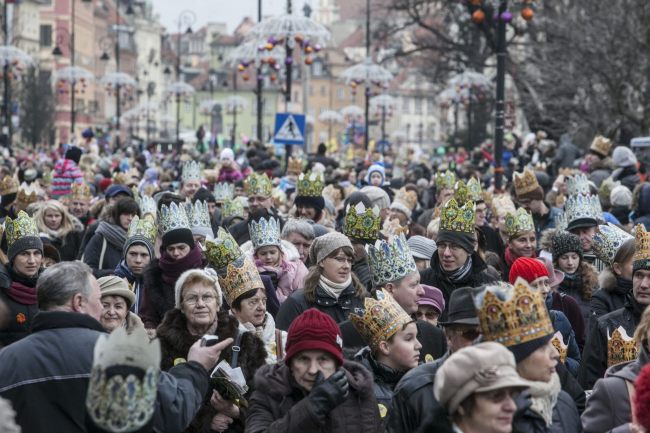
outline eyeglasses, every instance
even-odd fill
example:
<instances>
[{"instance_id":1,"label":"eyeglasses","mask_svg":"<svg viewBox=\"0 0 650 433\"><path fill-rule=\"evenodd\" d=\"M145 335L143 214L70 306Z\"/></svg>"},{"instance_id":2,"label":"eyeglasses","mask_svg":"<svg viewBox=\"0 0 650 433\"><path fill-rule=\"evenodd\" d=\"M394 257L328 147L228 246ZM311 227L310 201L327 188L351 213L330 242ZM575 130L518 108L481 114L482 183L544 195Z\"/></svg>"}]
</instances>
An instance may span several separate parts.
<instances>
[{"instance_id":1,"label":"eyeglasses","mask_svg":"<svg viewBox=\"0 0 650 433\"><path fill-rule=\"evenodd\" d=\"M329 257L332 259L336 261L341 265L347 263L347 264L351 264L353 263L353 259L346 256L337 256L335 257Z\"/></svg>"},{"instance_id":2,"label":"eyeglasses","mask_svg":"<svg viewBox=\"0 0 650 433\"><path fill-rule=\"evenodd\" d=\"M191 295L185 298L184 297L184 302L188 305L194 305L198 303L199 299L204 303L202 304L210 304L216 300L215 296L211 294L205 294L200 296L196 295Z\"/></svg>"},{"instance_id":3,"label":"eyeglasses","mask_svg":"<svg viewBox=\"0 0 650 433\"><path fill-rule=\"evenodd\" d=\"M459 245L454 243L450 243L442 242L437 244L437 249L443 252L448 248L453 252L457 252L461 250L463 248Z\"/></svg>"},{"instance_id":4,"label":"eyeglasses","mask_svg":"<svg viewBox=\"0 0 650 433\"><path fill-rule=\"evenodd\" d=\"M266 306L267 302L267 298L251 298L244 301L248 307L253 308L257 307L258 305L265 306Z\"/></svg>"}]
</instances>

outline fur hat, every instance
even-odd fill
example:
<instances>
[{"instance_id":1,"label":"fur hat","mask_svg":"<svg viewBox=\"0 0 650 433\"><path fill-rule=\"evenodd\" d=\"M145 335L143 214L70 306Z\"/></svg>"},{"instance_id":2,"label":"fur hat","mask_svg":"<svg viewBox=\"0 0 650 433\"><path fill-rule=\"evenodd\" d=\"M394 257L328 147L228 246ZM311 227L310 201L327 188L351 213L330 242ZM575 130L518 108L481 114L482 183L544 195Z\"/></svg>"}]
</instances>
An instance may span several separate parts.
<instances>
[{"instance_id":1,"label":"fur hat","mask_svg":"<svg viewBox=\"0 0 650 433\"><path fill-rule=\"evenodd\" d=\"M556 262L563 254L570 252L576 252L582 261L583 255L583 251L580 239L577 235L564 231L557 231L553 236L551 240L552 244L552 249L553 261Z\"/></svg>"},{"instance_id":2,"label":"fur hat","mask_svg":"<svg viewBox=\"0 0 650 433\"><path fill-rule=\"evenodd\" d=\"M191 269L182 273L176 282L175 287L175 307L180 309L181 305L183 287L188 278L193 277L198 277L211 284L215 292L217 303L217 310L221 307L223 298L217 275L212 269L207 268L205 269Z\"/></svg>"}]
</instances>

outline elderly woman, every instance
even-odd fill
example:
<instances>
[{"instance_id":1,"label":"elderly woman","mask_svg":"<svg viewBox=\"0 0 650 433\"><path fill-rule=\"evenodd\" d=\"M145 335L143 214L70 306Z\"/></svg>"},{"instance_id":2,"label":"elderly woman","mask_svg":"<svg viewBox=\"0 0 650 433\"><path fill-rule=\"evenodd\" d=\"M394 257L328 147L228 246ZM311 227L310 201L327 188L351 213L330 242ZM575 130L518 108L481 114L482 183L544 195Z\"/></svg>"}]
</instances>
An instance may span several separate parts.
<instances>
[{"instance_id":1,"label":"elderly woman","mask_svg":"<svg viewBox=\"0 0 650 433\"><path fill-rule=\"evenodd\" d=\"M312 308L297 317L289 328L285 362L262 367L255 375L255 387L246 419L245 433L328 432L339 432L380 433L384 432L374 392L371 373L356 362L343 360L340 334L337 325L330 316Z\"/></svg>"},{"instance_id":2,"label":"elderly woman","mask_svg":"<svg viewBox=\"0 0 650 433\"><path fill-rule=\"evenodd\" d=\"M118 276L108 276L97 279L100 289L103 310L100 318L100 322L107 332L111 332L122 325L130 333L137 327L145 328L142 322L137 315L129 311L135 301L135 294L129 287L128 282Z\"/></svg>"},{"instance_id":3,"label":"elderly woman","mask_svg":"<svg viewBox=\"0 0 650 433\"><path fill-rule=\"evenodd\" d=\"M306 266L308 263L308 259L309 251L315 237L314 229L312 225L306 221L299 219L288 219L283 228L281 234L281 238L289 242L295 246L299 253L301 259Z\"/></svg>"},{"instance_id":4,"label":"elderly woman","mask_svg":"<svg viewBox=\"0 0 650 433\"><path fill-rule=\"evenodd\" d=\"M254 333L240 331L237 319L226 312L219 312L222 302L222 293L215 273L207 270L191 269L180 275L175 286L175 308L167 312L157 331L157 335L160 340L162 353L161 369L168 370L179 362L183 362L190 348L198 339L207 334L214 334L222 341L227 338L233 338L233 344L221 352L220 360L225 360L232 368L241 367L245 379L250 386L256 370L265 364L266 352L262 342ZM212 400L204 404L186 432L218 431L242 431L244 414L241 408L214 392Z\"/></svg>"},{"instance_id":5,"label":"elderly woman","mask_svg":"<svg viewBox=\"0 0 650 433\"><path fill-rule=\"evenodd\" d=\"M77 258L85 229L83 225L77 218L70 214L66 208L58 200L48 200L40 205L34 215L34 219L40 232L46 236L54 247L59 251L60 259L64 261L71 261Z\"/></svg>"}]
</instances>

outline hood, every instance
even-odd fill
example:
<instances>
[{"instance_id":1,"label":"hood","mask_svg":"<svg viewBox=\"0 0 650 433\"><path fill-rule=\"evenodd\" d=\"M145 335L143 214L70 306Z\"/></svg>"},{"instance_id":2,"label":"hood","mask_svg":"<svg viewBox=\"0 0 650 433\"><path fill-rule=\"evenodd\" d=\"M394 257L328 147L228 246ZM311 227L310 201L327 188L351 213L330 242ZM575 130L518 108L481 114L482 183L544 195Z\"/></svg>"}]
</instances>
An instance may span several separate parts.
<instances>
[{"instance_id":1,"label":"hood","mask_svg":"<svg viewBox=\"0 0 650 433\"><path fill-rule=\"evenodd\" d=\"M636 209L636 213L637 217L646 215L650 214L650 184L643 184L640 188L638 202Z\"/></svg>"}]
</instances>

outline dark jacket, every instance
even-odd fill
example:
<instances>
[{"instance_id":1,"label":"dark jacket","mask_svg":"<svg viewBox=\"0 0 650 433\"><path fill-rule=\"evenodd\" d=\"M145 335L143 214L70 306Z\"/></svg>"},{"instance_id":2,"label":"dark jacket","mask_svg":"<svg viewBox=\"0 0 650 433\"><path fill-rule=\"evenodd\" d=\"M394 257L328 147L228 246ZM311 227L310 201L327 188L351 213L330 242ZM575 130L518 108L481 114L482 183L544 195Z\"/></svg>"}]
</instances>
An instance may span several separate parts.
<instances>
[{"instance_id":1,"label":"dark jacket","mask_svg":"<svg viewBox=\"0 0 650 433\"><path fill-rule=\"evenodd\" d=\"M101 324L89 316L83 314L53 311L39 313L34 319L31 335L0 351L0 396L10 400L17 415L16 422L22 427L22 431L32 433L56 431L70 433L87 432L85 402L96 340L104 332ZM182 431L190 422L208 391L208 373L199 363L191 362L172 368L169 373L161 373L159 377L157 401L153 425L159 431Z\"/></svg>"},{"instance_id":2,"label":"dark jacket","mask_svg":"<svg viewBox=\"0 0 650 433\"><path fill-rule=\"evenodd\" d=\"M573 143L569 137L563 135L560 139L560 144L553 158L552 163L556 164L556 169L567 168L573 168L576 161L580 158L582 154L579 148Z\"/></svg>"},{"instance_id":3,"label":"dark jacket","mask_svg":"<svg viewBox=\"0 0 650 433\"><path fill-rule=\"evenodd\" d=\"M0 302L3 302L7 308L7 316L6 321L0 323L0 348L6 346L27 336L29 333L33 318L39 311L37 304L29 305L24 304L13 299L7 294L7 290L12 283L11 275L8 269L0 263Z\"/></svg>"},{"instance_id":4,"label":"dark jacket","mask_svg":"<svg viewBox=\"0 0 650 433\"><path fill-rule=\"evenodd\" d=\"M515 415L513 422L513 433L580 433L582 429L578 412L575 403L566 392L560 391L555 405L553 409L552 422L551 426L547 426L543 418L537 413L531 409L529 400L529 393L525 390L516 400L518 410Z\"/></svg>"},{"instance_id":5,"label":"dark jacket","mask_svg":"<svg viewBox=\"0 0 650 433\"><path fill-rule=\"evenodd\" d=\"M283 363L263 366L255 375L255 390L252 395L246 419L245 433L383 433L385 430L382 424L373 387L373 378L369 371L359 364L345 360L343 365L349 384L349 396L324 419L319 418L312 407L307 393L295 383L289 367Z\"/></svg>"},{"instance_id":6,"label":"dark jacket","mask_svg":"<svg viewBox=\"0 0 650 433\"><path fill-rule=\"evenodd\" d=\"M631 191L640 183L640 178L637 171L636 166L631 166L627 167L622 167L615 169L612 173L612 181L619 181L622 185L626 187Z\"/></svg>"},{"instance_id":7,"label":"dark jacket","mask_svg":"<svg viewBox=\"0 0 650 433\"><path fill-rule=\"evenodd\" d=\"M617 280L613 272L609 269L606 269L599 274L600 289L593 293L590 305L592 316L590 320L592 325L596 323L596 320L606 314L621 308L624 306L626 295L631 289L617 284Z\"/></svg>"},{"instance_id":8,"label":"dark jacket","mask_svg":"<svg viewBox=\"0 0 650 433\"><path fill-rule=\"evenodd\" d=\"M650 183L642 184L639 194L638 203L635 209L633 209L634 213L634 224L643 224L646 230L650 230Z\"/></svg>"},{"instance_id":9,"label":"dark jacket","mask_svg":"<svg viewBox=\"0 0 650 433\"><path fill-rule=\"evenodd\" d=\"M370 292L371 282L371 275L368 262L367 257L364 256L361 260L355 262L352 266L352 271L366 288Z\"/></svg>"},{"instance_id":10,"label":"dark jacket","mask_svg":"<svg viewBox=\"0 0 650 433\"><path fill-rule=\"evenodd\" d=\"M607 157L590 167L590 173L589 171L588 179L595 184L597 188L600 188L601 183L606 179L611 176L612 172L612 159L609 157Z\"/></svg>"},{"instance_id":11,"label":"dark jacket","mask_svg":"<svg viewBox=\"0 0 650 433\"><path fill-rule=\"evenodd\" d=\"M112 275L116 267L122 259L122 247L118 248L110 242L100 233L95 233L86 246L83 252L82 261L90 266L96 278ZM102 261L102 249L104 252Z\"/></svg>"},{"instance_id":12,"label":"dark jacket","mask_svg":"<svg viewBox=\"0 0 650 433\"><path fill-rule=\"evenodd\" d=\"M80 222L78 222L79 228L70 232L62 238L51 237L50 241L54 247L58 250L62 261L73 261L78 258L84 232Z\"/></svg>"},{"instance_id":13,"label":"dark jacket","mask_svg":"<svg viewBox=\"0 0 650 433\"><path fill-rule=\"evenodd\" d=\"M598 282L598 276L594 267L585 261L582 261L579 266L576 272L580 274L581 282L578 287L570 287L567 278L560 284L557 290L575 299L579 306L585 323L588 324L591 314L591 308L590 304L591 300L591 295L583 296L582 293L590 293L597 288Z\"/></svg>"},{"instance_id":14,"label":"dark jacket","mask_svg":"<svg viewBox=\"0 0 650 433\"><path fill-rule=\"evenodd\" d=\"M399 372L392 369L383 364L379 363L372 355L370 348L366 347L355 355L355 361L358 362L371 372L374 380L373 387L375 396L379 405L382 405L386 412L390 407L394 389L399 380L403 377L404 372Z\"/></svg>"},{"instance_id":15,"label":"dark jacket","mask_svg":"<svg viewBox=\"0 0 650 433\"><path fill-rule=\"evenodd\" d=\"M573 330L574 331L579 350L582 352L585 343L586 325L577 301L571 297L555 291L551 292L552 300L550 307L547 298L547 307L553 310L562 311L569 321Z\"/></svg>"},{"instance_id":16,"label":"dark jacket","mask_svg":"<svg viewBox=\"0 0 650 433\"><path fill-rule=\"evenodd\" d=\"M549 315L555 331L559 331L563 337L564 343L568 346L567 351L567 355L565 363L570 372L575 376L577 376L581 358L574 332L567 318L561 311L553 310L549 310Z\"/></svg>"}]
</instances>

